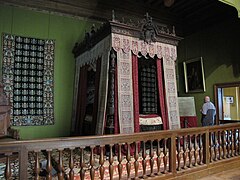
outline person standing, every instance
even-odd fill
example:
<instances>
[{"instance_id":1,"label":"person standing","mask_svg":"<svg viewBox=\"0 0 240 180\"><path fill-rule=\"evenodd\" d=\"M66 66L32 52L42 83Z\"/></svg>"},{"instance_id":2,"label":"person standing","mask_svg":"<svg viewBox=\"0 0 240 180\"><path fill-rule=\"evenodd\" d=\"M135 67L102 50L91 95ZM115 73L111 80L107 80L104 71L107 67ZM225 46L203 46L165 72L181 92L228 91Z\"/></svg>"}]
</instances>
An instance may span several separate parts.
<instances>
[{"instance_id":1,"label":"person standing","mask_svg":"<svg viewBox=\"0 0 240 180\"><path fill-rule=\"evenodd\" d=\"M204 103L201 110L202 116L202 121L201 119L202 125L203 126L210 126L214 125L215 121L214 123L216 113L216 109L214 105L210 100L210 97L209 96L205 96L204 101Z\"/></svg>"}]
</instances>

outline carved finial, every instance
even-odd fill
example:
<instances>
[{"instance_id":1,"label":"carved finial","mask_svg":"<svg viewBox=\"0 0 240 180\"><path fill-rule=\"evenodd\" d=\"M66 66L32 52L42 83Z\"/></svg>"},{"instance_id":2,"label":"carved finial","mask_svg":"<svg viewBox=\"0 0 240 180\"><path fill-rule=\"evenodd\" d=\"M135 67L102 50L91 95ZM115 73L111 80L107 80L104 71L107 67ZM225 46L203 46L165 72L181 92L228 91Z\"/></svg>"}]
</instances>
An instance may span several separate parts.
<instances>
[{"instance_id":1,"label":"carved finial","mask_svg":"<svg viewBox=\"0 0 240 180\"><path fill-rule=\"evenodd\" d=\"M122 23L125 23L125 19L126 18L122 17Z\"/></svg>"},{"instance_id":2,"label":"carved finial","mask_svg":"<svg viewBox=\"0 0 240 180\"><path fill-rule=\"evenodd\" d=\"M96 32L95 29L95 24L93 24L91 28L91 34L94 34Z\"/></svg>"},{"instance_id":3,"label":"carved finial","mask_svg":"<svg viewBox=\"0 0 240 180\"><path fill-rule=\"evenodd\" d=\"M111 56L110 54L111 58L111 59L115 59L116 57L115 53L113 49L111 49Z\"/></svg>"},{"instance_id":4,"label":"carved finial","mask_svg":"<svg viewBox=\"0 0 240 180\"><path fill-rule=\"evenodd\" d=\"M176 35L175 28L175 26L173 26L173 29L172 34L175 35Z\"/></svg>"},{"instance_id":5,"label":"carved finial","mask_svg":"<svg viewBox=\"0 0 240 180\"><path fill-rule=\"evenodd\" d=\"M149 16L148 11L145 16L147 22L152 22L152 18L153 17Z\"/></svg>"},{"instance_id":6,"label":"carved finial","mask_svg":"<svg viewBox=\"0 0 240 180\"><path fill-rule=\"evenodd\" d=\"M112 21L115 21L115 12L116 11L112 10Z\"/></svg>"},{"instance_id":7,"label":"carved finial","mask_svg":"<svg viewBox=\"0 0 240 180\"><path fill-rule=\"evenodd\" d=\"M148 11L145 16L147 20L149 17Z\"/></svg>"}]
</instances>

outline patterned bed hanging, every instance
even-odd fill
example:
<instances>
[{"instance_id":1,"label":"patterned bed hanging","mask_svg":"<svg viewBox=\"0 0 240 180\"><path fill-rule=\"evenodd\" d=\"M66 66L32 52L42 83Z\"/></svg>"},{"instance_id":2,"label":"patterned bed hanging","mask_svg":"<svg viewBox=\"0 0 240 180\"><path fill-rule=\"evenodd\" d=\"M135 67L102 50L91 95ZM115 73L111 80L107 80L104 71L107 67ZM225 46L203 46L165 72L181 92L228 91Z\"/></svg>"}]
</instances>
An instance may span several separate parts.
<instances>
[{"instance_id":1,"label":"patterned bed hanging","mask_svg":"<svg viewBox=\"0 0 240 180\"><path fill-rule=\"evenodd\" d=\"M53 88L54 82L54 50L55 44L54 40L46 40L34 38L24 37L7 34L3 34L2 44L3 50L3 55L2 68L4 89L6 94L9 98L11 106L11 125L16 126L45 125L49 125L54 124L54 92Z\"/></svg>"}]
</instances>

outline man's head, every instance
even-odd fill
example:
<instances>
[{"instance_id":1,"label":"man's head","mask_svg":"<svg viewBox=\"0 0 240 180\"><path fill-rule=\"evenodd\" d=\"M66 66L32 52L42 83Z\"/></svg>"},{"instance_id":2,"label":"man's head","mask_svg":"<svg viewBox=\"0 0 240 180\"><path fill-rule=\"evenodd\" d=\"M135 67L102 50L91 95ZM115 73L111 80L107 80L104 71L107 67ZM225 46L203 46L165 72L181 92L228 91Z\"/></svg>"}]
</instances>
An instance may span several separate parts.
<instances>
[{"instance_id":1,"label":"man's head","mask_svg":"<svg viewBox=\"0 0 240 180\"><path fill-rule=\"evenodd\" d=\"M209 96L205 96L204 101L206 102L210 102L210 97Z\"/></svg>"}]
</instances>

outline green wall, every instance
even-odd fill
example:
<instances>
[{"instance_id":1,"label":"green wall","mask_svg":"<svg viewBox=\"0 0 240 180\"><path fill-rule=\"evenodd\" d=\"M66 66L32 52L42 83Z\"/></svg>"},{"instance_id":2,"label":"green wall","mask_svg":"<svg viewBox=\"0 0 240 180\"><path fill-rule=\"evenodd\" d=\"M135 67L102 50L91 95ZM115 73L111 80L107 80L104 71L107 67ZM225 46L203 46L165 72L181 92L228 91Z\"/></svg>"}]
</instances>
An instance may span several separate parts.
<instances>
[{"instance_id":1,"label":"green wall","mask_svg":"<svg viewBox=\"0 0 240 180\"><path fill-rule=\"evenodd\" d=\"M199 32L192 35L184 38L180 43L178 49L178 58L179 92L179 96L193 96L195 99L196 111L198 118L198 122L200 126L201 115L200 110L203 103L204 96L209 95L214 103L214 84L219 83L232 82L236 81L240 81L240 21L237 17L234 20L230 20L205 29L200 30ZM185 93L185 88L183 66L183 61L198 57L202 56L203 60L205 75L206 88L206 92L202 93Z\"/></svg>"},{"instance_id":2,"label":"green wall","mask_svg":"<svg viewBox=\"0 0 240 180\"><path fill-rule=\"evenodd\" d=\"M55 45L54 79L54 98L55 124L46 126L35 126L13 127L20 130L20 135L22 139L30 139L51 137L66 136L70 136L71 117L73 93L73 89L75 68L75 62L73 54L71 52L76 41L80 41L84 36L85 30L89 31L92 23L75 19L68 17L59 16L47 13L43 13L20 8L0 5L0 33L9 33L23 36L47 39L54 39L56 44ZM2 55L2 51L0 51L0 58ZM2 68L2 57L0 64Z\"/></svg>"}]
</instances>

